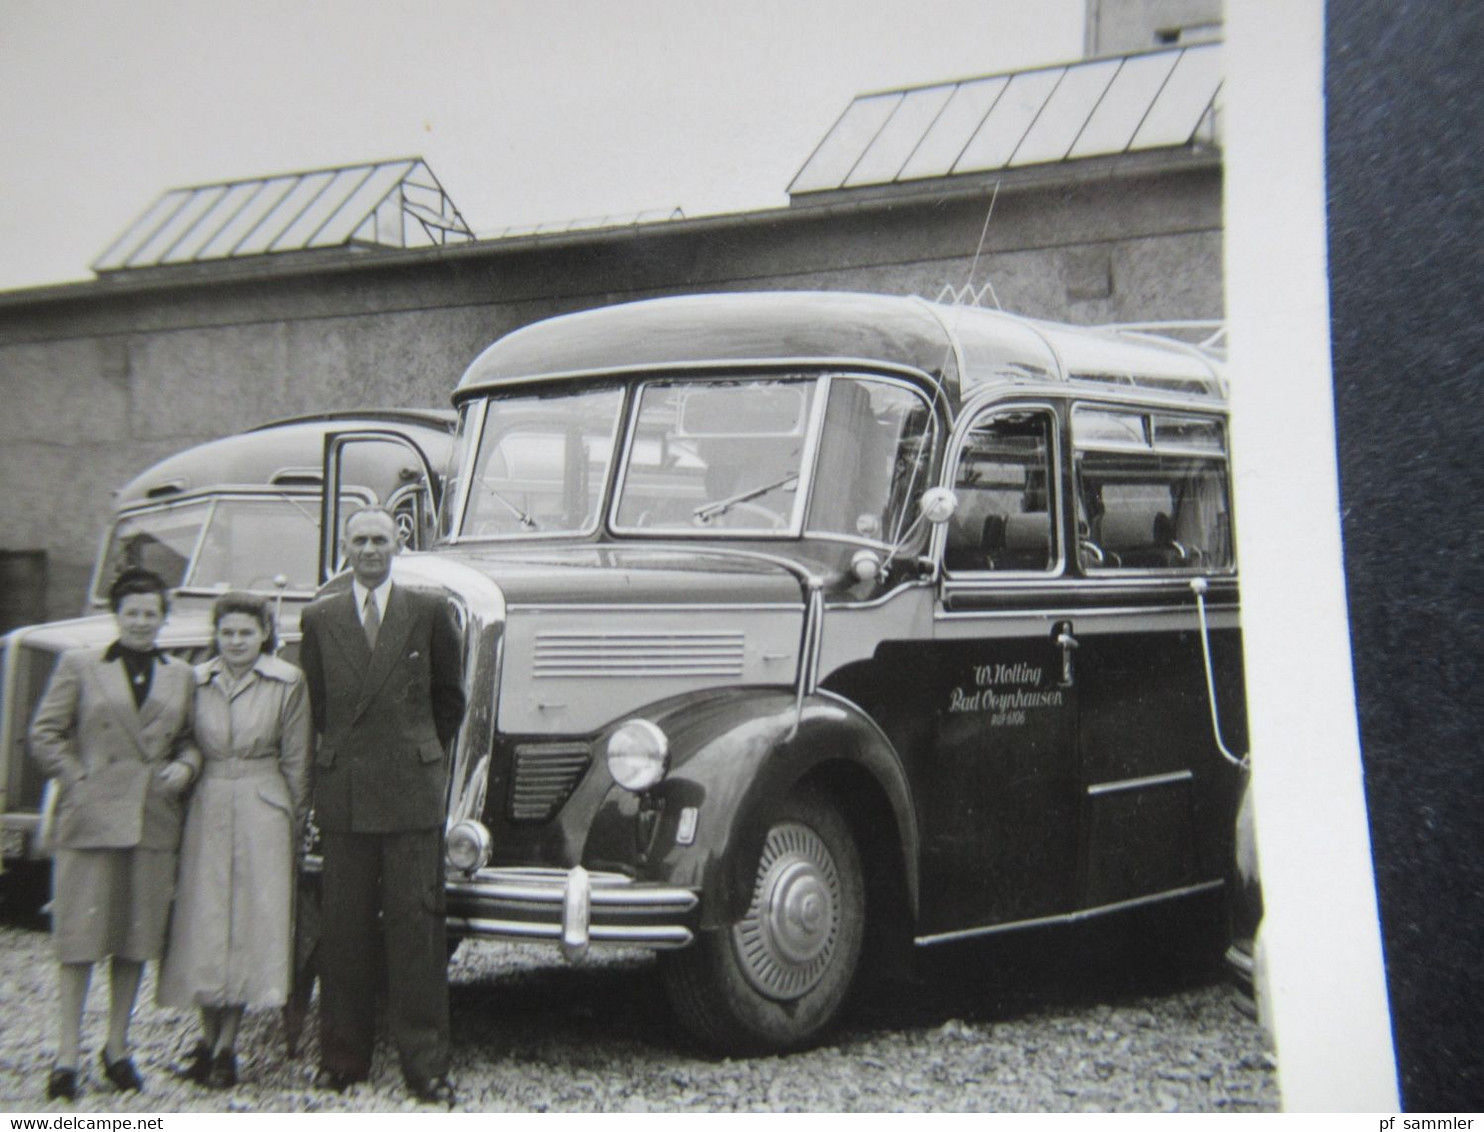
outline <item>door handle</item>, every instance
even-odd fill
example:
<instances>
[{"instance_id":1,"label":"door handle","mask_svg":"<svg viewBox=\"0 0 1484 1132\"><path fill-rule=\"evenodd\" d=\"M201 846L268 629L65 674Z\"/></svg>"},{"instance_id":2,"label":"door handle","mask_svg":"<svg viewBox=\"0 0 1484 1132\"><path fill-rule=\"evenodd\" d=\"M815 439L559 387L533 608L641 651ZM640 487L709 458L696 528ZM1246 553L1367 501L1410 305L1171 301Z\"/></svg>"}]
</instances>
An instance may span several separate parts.
<instances>
[{"instance_id":1,"label":"door handle","mask_svg":"<svg viewBox=\"0 0 1484 1132\"><path fill-rule=\"evenodd\" d=\"M1074 682L1073 652L1080 644L1072 633L1070 622L1058 622L1053 628L1053 642L1061 651L1061 675L1057 686L1069 689Z\"/></svg>"}]
</instances>

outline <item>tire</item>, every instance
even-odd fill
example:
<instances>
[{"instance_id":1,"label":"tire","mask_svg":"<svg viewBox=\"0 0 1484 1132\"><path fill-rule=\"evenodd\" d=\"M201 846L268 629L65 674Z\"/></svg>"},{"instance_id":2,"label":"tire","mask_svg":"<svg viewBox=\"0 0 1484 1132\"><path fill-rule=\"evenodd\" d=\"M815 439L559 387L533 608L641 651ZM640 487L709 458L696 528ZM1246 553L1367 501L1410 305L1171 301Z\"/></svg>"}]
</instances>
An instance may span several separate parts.
<instances>
[{"instance_id":1,"label":"tire","mask_svg":"<svg viewBox=\"0 0 1484 1132\"><path fill-rule=\"evenodd\" d=\"M707 932L688 949L663 954L661 969L668 998L680 1023L709 1049L729 1056L782 1052L813 1044L837 1017L848 996L859 963L865 931L865 892L860 855L845 820L830 802L810 792L787 800L770 819L757 864L751 905L741 919L724 929Z\"/></svg>"}]
</instances>

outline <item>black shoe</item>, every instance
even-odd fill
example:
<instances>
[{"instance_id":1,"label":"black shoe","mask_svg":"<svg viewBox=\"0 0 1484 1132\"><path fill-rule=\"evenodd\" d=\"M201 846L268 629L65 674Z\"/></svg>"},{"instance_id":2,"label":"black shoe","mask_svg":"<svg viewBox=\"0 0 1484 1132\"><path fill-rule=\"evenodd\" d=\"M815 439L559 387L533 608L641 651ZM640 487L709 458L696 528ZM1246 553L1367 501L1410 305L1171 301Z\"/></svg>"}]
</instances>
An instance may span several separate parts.
<instances>
[{"instance_id":1,"label":"black shoe","mask_svg":"<svg viewBox=\"0 0 1484 1132\"><path fill-rule=\"evenodd\" d=\"M457 1103L458 1097L450 1081L445 1077L440 1076L419 1081L408 1081L408 1089L421 1104L439 1105L451 1108Z\"/></svg>"},{"instance_id":2,"label":"black shoe","mask_svg":"<svg viewBox=\"0 0 1484 1132\"><path fill-rule=\"evenodd\" d=\"M218 1052L211 1064L206 1083L208 1087L215 1089L233 1088L238 1082L236 1057L233 1050Z\"/></svg>"},{"instance_id":3,"label":"black shoe","mask_svg":"<svg viewBox=\"0 0 1484 1132\"><path fill-rule=\"evenodd\" d=\"M77 1099L80 1093L76 1069L59 1067L51 1069L48 1080L46 1094L49 1100L62 1100L73 1101Z\"/></svg>"},{"instance_id":4,"label":"black shoe","mask_svg":"<svg viewBox=\"0 0 1484 1132\"><path fill-rule=\"evenodd\" d=\"M189 1060L185 1066L175 1071L178 1077L202 1085L206 1083L212 1068L212 1050L206 1043L198 1041L191 1052Z\"/></svg>"},{"instance_id":5,"label":"black shoe","mask_svg":"<svg viewBox=\"0 0 1484 1132\"><path fill-rule=\"evenodd\" d=\"M314 1087L338 1092L343 1092L355 1084L365 1079L341 1073L323 1067L317 1071L314 1079Z\"/></svg>"},{"instance_id":6,"label":"black shoe","mask_svg":"<svg viewBox=\"0 0 1484 1132\"><path fill-rule=\"evenodd\" d=\"M143 1082L131 1058L126 1056L110 1063L106 1052L100 1054L106 1078L121 1092L142 1091Z\"/></svg>"}]
</instances>

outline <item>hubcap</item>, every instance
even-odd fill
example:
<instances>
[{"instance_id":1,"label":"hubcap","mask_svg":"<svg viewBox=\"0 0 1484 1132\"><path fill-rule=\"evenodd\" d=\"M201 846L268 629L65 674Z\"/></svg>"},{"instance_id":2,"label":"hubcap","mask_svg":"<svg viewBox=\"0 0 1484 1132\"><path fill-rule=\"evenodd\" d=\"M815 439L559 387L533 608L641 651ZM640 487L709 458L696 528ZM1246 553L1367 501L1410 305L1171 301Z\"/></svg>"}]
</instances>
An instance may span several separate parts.
<instances>
[{"instance_id":1,"label":"hubcap","mask_svg":"<svg viewBox=\"0 0 1484 1132\"><path fill-rule=\"evenodd\" d=\"M838 939L841 910L839 874L828 848L812 829L791 821L772 827L763 848L751 905L743 919L733 929L734 944L744 976L760 993L777 1000L799 999L819 982L830 964Z\"/></svg>"}]
</instances>

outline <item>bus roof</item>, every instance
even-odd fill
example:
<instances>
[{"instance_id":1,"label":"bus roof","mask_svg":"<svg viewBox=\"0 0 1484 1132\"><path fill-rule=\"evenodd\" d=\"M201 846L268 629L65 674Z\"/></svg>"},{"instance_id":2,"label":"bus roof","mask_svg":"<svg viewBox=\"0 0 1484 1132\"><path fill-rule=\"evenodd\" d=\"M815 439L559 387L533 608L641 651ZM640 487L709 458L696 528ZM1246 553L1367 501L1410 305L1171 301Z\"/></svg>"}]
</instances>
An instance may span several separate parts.
<instances>
[{"instance_id":1,"label":"bus roof","mask_svg":"<svg viewBox=\"0 0 1484 1132\"><path fill-rule=\"evenodd\" d=\"M329 412L269 422L246 431L204 443L161 460L124 485L115 496L116 509L147 502L161 502L177 496L214 487L268 486L320 489L325 434L358 429L388 428L407 435L420 446L435 471L442 472L450 449L457 416L451 409L397 409Z\"/></svg>"},{"instance_id":2,"label":"bus roof","mask_svg":"<svg viewBox=\"0 0 1484 1132\"><path fill-rule=\"evenodd\" d=\"M837 292L743 292L661 298L599 308L543 320L508 334L480 353L461 379L455 397L461 399L492 388L559 377L717 365L865 365L922 374L940 383L952 399L987 380L1082 380L1140 386L1211 397L1223 396L1220 361L1203 349L1158 336L1053 323L974 307L937 304L913 297Z\"/></svg>"}]
</instances>

